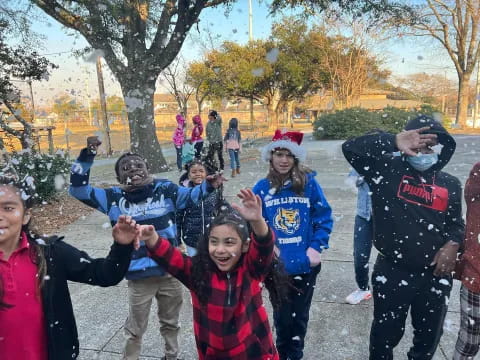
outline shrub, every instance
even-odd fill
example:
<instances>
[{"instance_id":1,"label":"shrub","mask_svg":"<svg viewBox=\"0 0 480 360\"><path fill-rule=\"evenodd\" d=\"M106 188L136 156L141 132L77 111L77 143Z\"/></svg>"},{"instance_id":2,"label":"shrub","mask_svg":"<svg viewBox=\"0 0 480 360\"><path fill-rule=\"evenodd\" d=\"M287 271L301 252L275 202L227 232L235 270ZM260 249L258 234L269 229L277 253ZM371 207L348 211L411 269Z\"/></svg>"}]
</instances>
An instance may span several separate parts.
<instances>
[{"instance_id":1,"label":"shrub","mask_svg":"<svg viewBox=\"0 0 480 360\"><path fill-rule=\"evenodd\" d=\"M385 108L379 113L380 117L380 121L377 127L378 128L384 131L393 133L397 133L403 130L407 122L419 114L414 111L410 111L402 109L389 106Z\"/></svg>"},{"instance_id":2,"label":"shrub","mask_svg":"<svg viewBox=\"0 0 480 360\"><path fill-rule=\"evenodd\" d=\"M65 153L59 151L54 155L44 154L36 152L22 151L21 152L11 153L8 166L14 169L20 179L25 179L34 191L34 198L35 202L47 201L53 198L56 193L65 189L68 183L67 178L69 175L71 163Z\"/></svg>"},{"instance_id":3,"label":"shrub","mask_svg":"<svg viewBox=\"0 0 480 360\"><path fill-rule=\"evenodd\" d=\"M316 139L346 139L352 137L359 136L373 130L378 129L388 132L397 133L401 131L409 120L421 114L436 117L441 116L440 112L434 107L425 103L419 110L408 110L392 107L387 107L380 111L369 111L362 108L353 108L337 111L334 113L321 115L313 124L313 134ZM449 119L444 117L442 122L445 127Z\"/></svg>"},{"instance_id":4,"label":"shrub","mask_svg":"<svg viewBox=\"0 0 480 360\"><path fill-rule=\"evenodd\" d=\"M313 134L316 139L332 139L347 138L361 134L362 134L374 128L378 122L378 114L361 108L352 108L344 110L338 111L334 113L321 115L313 124L314 133Z\"/></svg>"}]
</instances>

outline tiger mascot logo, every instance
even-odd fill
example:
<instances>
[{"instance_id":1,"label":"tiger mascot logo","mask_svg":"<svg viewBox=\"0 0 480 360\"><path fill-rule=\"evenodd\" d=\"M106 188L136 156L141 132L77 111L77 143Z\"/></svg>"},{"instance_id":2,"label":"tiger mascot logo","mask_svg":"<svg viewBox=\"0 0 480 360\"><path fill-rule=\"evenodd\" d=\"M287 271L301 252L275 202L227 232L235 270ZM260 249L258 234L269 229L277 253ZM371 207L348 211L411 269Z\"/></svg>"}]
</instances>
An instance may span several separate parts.
<instances>
[{"instance_id":1,"label":"tiger mascot logo","mask_svg":"<svg viewBox=\"0 0 480 360\"><path fill-rule=\"evenodd\" d=\"M278 208L274 220L274 224L275 228L289 235L293 234L299 229L300 225L300 218L298 209L290 209Z\"/></svg>"}]
</instances>

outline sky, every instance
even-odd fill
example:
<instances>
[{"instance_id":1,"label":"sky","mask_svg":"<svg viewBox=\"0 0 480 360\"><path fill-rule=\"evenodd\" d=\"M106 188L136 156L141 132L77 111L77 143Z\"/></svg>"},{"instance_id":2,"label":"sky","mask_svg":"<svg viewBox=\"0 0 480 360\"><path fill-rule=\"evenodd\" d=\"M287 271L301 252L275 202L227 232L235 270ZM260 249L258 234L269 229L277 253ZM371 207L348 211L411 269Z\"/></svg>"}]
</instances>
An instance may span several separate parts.
<instances>
[{"instance_id":1,"label":"sky","mask_svg":"<svg viewBox=\"0 0 480 360\"><path fill-rule=\"evenodd\" d=\"M74 50L81 49L89 45L81 35L65 28L47 15L42 15L42 20L33 22L33 30L45 37L44 45L38 51L60 67L52 71L49 81L36 82L32 85L36 104L45 105L52 102L56 98L64 94L70 95L82 104L86 104L89 98L93 100L98 98L98 85L95 64L95 57L77 57L73 54ZM456 77L452 62L445 57L445 52L440 49L432 43L418 41L418 39L397 39L375 46L374 52L386 60L385 66L391 70L394 76L403 76L407 74L420 72L439 73L453 79ZM209 28L215 39L217 45L226 40L238 42L243 44L248 41L248 0L239 0L233 7L229 14L225 15L225 9L221 7L214 9L204 9L200 15L199 34L197 27L193 27L180 52L181 56L188 61L201 58L204 49L199 45L201 39L205 39L205 33L202 29ZM253 10L253 38L268 38L272 22L280 18L275 19L269 15L266 1L252 0ZM114 77L109 71L107 65L103 62L106 96L117 95L121 96L120 87ZM19 84L24 94L28 95L25 85ZM157 92L167 92L161 85L157 88Z\"/></svg>"}]
</instances>

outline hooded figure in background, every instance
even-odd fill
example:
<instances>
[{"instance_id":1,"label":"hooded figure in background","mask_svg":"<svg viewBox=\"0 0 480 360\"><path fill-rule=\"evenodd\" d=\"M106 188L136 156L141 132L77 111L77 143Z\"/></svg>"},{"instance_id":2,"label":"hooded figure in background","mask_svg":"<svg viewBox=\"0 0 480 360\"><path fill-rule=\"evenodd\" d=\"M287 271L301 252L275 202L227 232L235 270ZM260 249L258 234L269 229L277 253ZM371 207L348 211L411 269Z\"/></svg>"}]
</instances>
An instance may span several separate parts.
<instances>
[{"instance_id":1,"label":"hooded figure in background","mask_svg":"<svg viewBox=\"0 0 480 360\"><path fill-rule=\"evenodd\" d=\"M177 126L173 135L172 139L176 150L177 158L177 167L179 171L182 171L182 149L185 142L185 127L186 123L185 119L182 114L177 114L176 116Z\"/></svg>"},{"instance_id":2,"label":"hooded figure in background","mask_svg":"<svg viewBox=\"0 0 480 360\"><path fill-rule=\"evenodd\" d=\"M393 359L393 350L403 336L407 314L410 308L414 331L413 345L408 353L408 359L432 359L443 332L443 325L452 284L452 274L459 245L463 240L464 226L461 207L461 185L458 179L442 170L454 154L456 144L453 138L438 121L430 117L422 115L406 123L405 131L395 134L375 132L346 141L342 148L345 157L355 170L364 177L371 190L374 232L374 245L379 252L372 275L374 314L370 337L370 360Z\"/></svg>"}]
</instances>

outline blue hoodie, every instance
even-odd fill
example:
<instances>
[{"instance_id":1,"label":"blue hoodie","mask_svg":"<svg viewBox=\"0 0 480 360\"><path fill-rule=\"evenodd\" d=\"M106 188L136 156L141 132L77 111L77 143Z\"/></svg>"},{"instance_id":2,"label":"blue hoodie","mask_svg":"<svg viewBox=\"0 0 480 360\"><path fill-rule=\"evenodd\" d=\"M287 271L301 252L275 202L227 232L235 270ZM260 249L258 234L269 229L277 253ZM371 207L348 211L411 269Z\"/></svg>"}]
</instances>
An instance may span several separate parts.
<instances>
[{"instance_id":1,"label":"blue hoodie","mask_svg":"<svg viewBox=\"0 0 480 360\"><path fill-rule=\"evenodd\" d=\"M89 184L90 169L93 164L94 155L89 155L86 149L83 149L80 155L72 167L71 172L69 193L75 198L109 216L111 225L114 226L120 215L129 215L139 224L154 225L159 236L168 239L174 246L178 244L177 240L175 211L182 209L207 197L214 189L208 182L204 181L201 185L191 188L181 187L168 180L154 179L153 183L146 185L136 193L136 199L132 200L120 187L114 186L105 189L93 187ZM132 259L126 276L126 280L133 280L155 276L165 275L165 270L149 257L146 247L142 240L140 248L132 252Z\"/></svg>"},{"instance_id":2,"label":"blue hoodie","mask_svg":"<svg viewBox=\"0 0 480 360\"><path fill-rule=\"evenodd\" d=\"M259 181L253 188L253 192L261 197L264 217L271 228L276 232L276 245L280 251L280 256L284 263L287 273L292 274L310 273L310 262L306 254L306 250L310 247L320 252L329 247L328 243L333 224L331 209L318 182L314 179L316 172L307 173L307 181L303 195L293 193L291 183L287 183L280 191L271 188L269 180L265 178Z\"/></svg>"}]
</instances>

